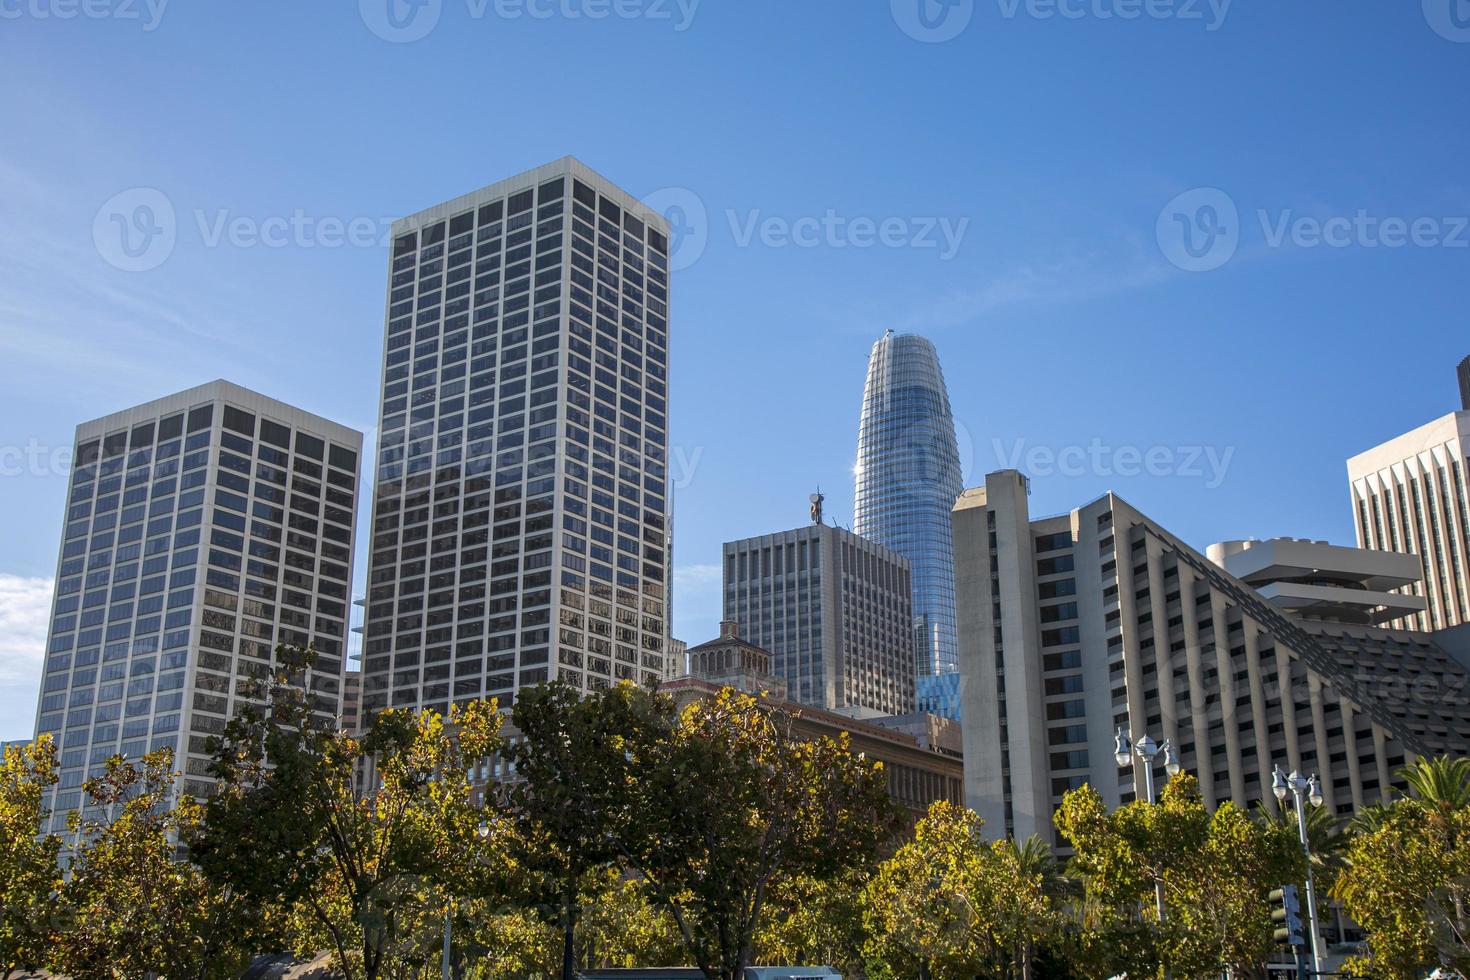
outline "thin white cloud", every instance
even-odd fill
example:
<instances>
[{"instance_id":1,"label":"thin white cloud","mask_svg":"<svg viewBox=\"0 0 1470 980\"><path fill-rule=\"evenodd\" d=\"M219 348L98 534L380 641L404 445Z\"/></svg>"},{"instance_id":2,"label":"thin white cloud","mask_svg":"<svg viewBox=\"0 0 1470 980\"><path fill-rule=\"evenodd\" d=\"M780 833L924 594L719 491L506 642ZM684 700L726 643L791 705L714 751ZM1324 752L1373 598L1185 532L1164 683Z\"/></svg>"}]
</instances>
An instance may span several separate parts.
<instances>
[{"instance_id":1,"label":"thin white cloud","mask_svg":"<svg viewBox=\"0 0 1470 980\"><path fill-rule=\"evenodd\" d=\"M1161 259L1154 260L1138 255L1121 267L1112 267L1094 258L1079 258L1045 266L1021 266L972 287L954 289L899 320L902 329L935 329L965 325L999 309L1030 304L1064 304L1088 301L1156 285L1173 278L1178 273Z\"/></svg>"},{"instance_id":2,"label":"thin white cloud","mask_svg":"<svg viewBox=\"0 0 1470 980\"><path fill-rule=\"evenodd\" d=\"M703 589L721 582L721 566L715 563L678 566L674 567L673 576L675 588L686 588Z\"/></svg>"},{"instance_id":3,"label":"thin white cloud","mask_svg":"<svg viewBox=\"0 0 1470 980\"><path fill-rule=\"evenodd\" d=\"M37 692L41 672L50 613L53 584L51 579L0 573L0 740L29 738L33 732Z\"/></svg>"},{"instance_id":4,"label":"thin white cloud","mask_svg":"<svg viewBox=\"0 0 1470 980\"><path fill-rule=\"evenodd\" d=\"M31 682L40 674L51 608L53 582L50 578L25 577L0 572L0 683Z\"/></svg>"}]
</instances>

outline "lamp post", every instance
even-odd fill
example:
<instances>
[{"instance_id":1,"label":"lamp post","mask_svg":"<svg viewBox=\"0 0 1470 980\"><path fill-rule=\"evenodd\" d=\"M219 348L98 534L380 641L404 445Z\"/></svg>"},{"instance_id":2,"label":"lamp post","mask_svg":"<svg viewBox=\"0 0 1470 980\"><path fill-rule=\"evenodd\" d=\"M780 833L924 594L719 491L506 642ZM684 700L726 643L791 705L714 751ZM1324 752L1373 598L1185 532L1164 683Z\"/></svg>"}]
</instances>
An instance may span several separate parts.
<instances>
[{"instance_id":1,"label":"lamp post","mask_svg":"<svg viewBox=\"0 0 1470 980\"><path fill-rule=\"evenodd\" d=\"M1134 755L1144 763L1143 768L1147 804L1154 805L1155 799L1153 761L1162 750L1166 774L1170 777L1177 775L1181 768L1168 738L1161 745L1157 744L1146 734L1131 746L1129 737L1120 726L1115 734L1115 760L1121 769L1128 769L1132 764ZM1158 919L1162 923L1165 916L1164 886L1161 879L1155 882L1156 900Z\"/></svg>"},{"instance_id":2,"label":"lamp post","mask_svg":"<svg viewBox=\"0 0 1470 980\"><path fill-rule=\"evenodd\" d=\"M441 972L442 980L452 980L451 926L453 909L453 899L452 895L447 898L443 934L443 943L441 963ZM488 823L481 823L476 829L476 833L482 840L488 838L490 829ZM477 854L474 860L480 860Z\"/></svg>"},{"instance_id":3,"label":"lamp post","mask_svg":"<svg viewBox=\"0 0 1470 980\"><path fill-rule=\"evenodd\" d=\"M1289 792L1293 795L1298 822L1299 837L1306 864L1306 893L1313 966L1314 973L1320 974L1323 968L1323 961L1312 870L1312 860L1303 795L1313 807L1320 807L1324 801L1317 775L1313 774L1309 779L1305 779L1295 770L1288 775L1277 765L1273 773L1273 793L1278 800L1284 803Z\"/></svg>"}]
</instances>

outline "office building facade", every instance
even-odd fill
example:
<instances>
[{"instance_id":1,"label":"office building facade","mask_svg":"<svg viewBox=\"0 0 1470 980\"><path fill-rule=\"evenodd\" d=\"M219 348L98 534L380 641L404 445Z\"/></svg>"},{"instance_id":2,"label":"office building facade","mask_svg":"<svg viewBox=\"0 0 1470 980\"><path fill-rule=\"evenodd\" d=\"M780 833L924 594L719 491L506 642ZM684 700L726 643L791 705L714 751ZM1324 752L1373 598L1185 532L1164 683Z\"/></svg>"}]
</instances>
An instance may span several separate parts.
<instances>
[{"instance_id":1,"label":"office building facade","mask_svg":"<svg viewBox=\"0 0 1470 980\"><path fill-rule=\"evenodd\" d=\"M1470 479L1470 414L1470 410L1451 413L1350 459L1347 464L1357 541L1360 547L1415 554L1424 562L1423 582L1406 587L1410 594L1424 598L1427 608L1396 621L1393 625L1427 630L1442 629L1470 622L1470 585L1467 581L1470 559Z\"/></svg>"},{"instance_id":2,"label":"office building facade","mask_svg":"<svg viewBox=\"0 0 1470 980\"><path fill-rule=\"evenodd\" d=\"M669 559L666 460L668 448L668 228L663 218L580 163L565 158L395 222L389 274L380 427L363 655L363 723L383 707L436 708L488 696L507 701L519 687L559 678L589 691L623 680L645 683L666 673Z\"/></svg>"},{"instance_id":3,"label":"office building facade","mask_svg":"<svg viewBox=\"0 0 1470 980\"><path fill-rule=\"evenodd\" d=\"M270 676L275 644L312 644L320 655L304 682L323 721L337 718L341 707L362 433L226 382L217 381L78 426L36 729L57 737L61 780L49 802L54 830L82 803L81 784L115 753L134 758L163 746L173 749L186 791L201 796L209 791L207 742L244 703L258 703L261 682Z\"/></svg>"},{"instance_id":4,"label":"office building facade","mask_svg":"<svg viewBox=\"0 0 1470 980\"><path fill-rule=\"evenodd\" d=\"M1470 752L1470 656L1462 637L1382 628L1341 614L1313 620L1314 611L1343 608L1355 583L1392 583L1402 571L1398 555L1359 564L1330 555L1338 590L1321 605L1302 604L1290 563L1263 579L1264 563L1254 566L1259 585L1277 582L1294 588L1260 591L1200 554L1112 493L1060 517L1030 520L1026 479L1015 471L1000 471L960 498L954 512L960 628L967 803L987 819L989 833L1055 837L1051 813L1067 791L1090 783L1111 807L1144 795L1142 764L1121 771L1113 758L1115 732L1170 741L1183 768L1198 777L1205 802L1276 807L1270 780L1274 766L1320 773L1326 805L1340 815L1389 800L1398 768L1416 756ZM1162 754L1156 759L1158 786L1166 779ZM1365 596L1364 615L1378 605Z\"/></svg>"},{"instance_id":5,"label":"office building facade","mask_svg":"<svg viewBox=\"0 0 1470 980\"><path fill-rule=\"evenodd\" d=\"M798 529L724 543L723 552L724 619L738 624L741 638L773 653L773 672L784 681L789 700L861 716L904 714L915 710L915 654L909 561L884 547L841 528L814 523Z\"/></svg>"},{"instance_id":6,"label":"office building facade","mask_svg":"<svg viewBox=\"0 0 1470 980\"><path fill-rule=\"evenodd\" d=\"M870 355L861 411L855 479L854 532L908 559L912 568L918 679L956 671L955 603L950 511L962 487L960 457L946 386L935 346L924 337L888 332L874 344ZM932 699L939 704L944 698L936 692Z\"/></svg>"},{"instance_id":7,"label":"office building facade","mask_svg":"<svg viewBox=\"0 0 1470 980\"><path fill-rule=\"evenodd\" d=\"M848 737L851 751L883 764L890 797L907 810L912 821L923 817L932 803L941 800L959 804L963 797L963 770L957 725L950 720L929 715L886 716L866 719L804 703L784 693L777 656L742 637L736 623L725 621L718 638L690 648L688 668L662 686L661 691L671 696L680 709L694 701L716 697L726 686L748 694L763 695L778 717L786 718L796 738Z\"/></svg>"}]
</instances>

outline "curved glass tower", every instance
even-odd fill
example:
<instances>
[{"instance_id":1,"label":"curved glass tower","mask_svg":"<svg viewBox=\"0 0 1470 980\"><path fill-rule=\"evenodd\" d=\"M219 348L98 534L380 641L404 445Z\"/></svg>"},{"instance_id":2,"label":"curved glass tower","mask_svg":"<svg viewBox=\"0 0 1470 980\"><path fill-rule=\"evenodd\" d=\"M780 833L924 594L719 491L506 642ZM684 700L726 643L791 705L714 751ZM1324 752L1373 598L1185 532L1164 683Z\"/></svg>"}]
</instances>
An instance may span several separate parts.
<instances>
[{"instance_id":1,"label":"curved glass tower","mask_svg":"<svg viewBox=\"0 0 1470 980\"><path fill-rule=\"evenodd\" d=\"M951 673L958 669L951 510L962 489L960 459L949 399L935 346L922 336L889 332L874 344L870 357L863 400L857 453L854 532L909 558L912 569L913 606L917 636L916 666L919 676Z\"/></svg>"}]
</instances>

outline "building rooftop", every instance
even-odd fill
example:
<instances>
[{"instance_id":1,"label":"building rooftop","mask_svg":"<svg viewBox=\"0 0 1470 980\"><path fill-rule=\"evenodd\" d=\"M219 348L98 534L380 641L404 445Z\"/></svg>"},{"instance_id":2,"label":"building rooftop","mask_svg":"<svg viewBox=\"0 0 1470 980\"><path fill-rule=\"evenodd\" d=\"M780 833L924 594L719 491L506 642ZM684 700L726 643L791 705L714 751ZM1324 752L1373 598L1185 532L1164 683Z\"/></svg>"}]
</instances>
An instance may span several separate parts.
<instances>
[{"instance_id":1,"label":"building rooftop","mask_svg":"<svg viewBox=\"0 0 1470 980\"><path fill-rule=\"evenodd\" d=\"M1213 544L1206 550L1208 558L1289 614L1309 619L1366 624L1387 622L1427 608L1425 598L1391 591L1422 581L1423 563L1416 555L1332 545L1327 542L1289 538L1261 540L1233 540Z\"/></svg>"}]
</instances>

